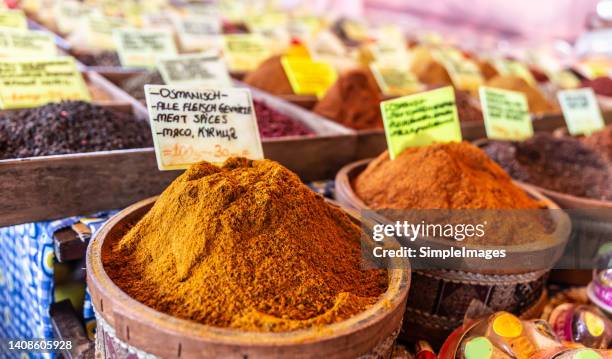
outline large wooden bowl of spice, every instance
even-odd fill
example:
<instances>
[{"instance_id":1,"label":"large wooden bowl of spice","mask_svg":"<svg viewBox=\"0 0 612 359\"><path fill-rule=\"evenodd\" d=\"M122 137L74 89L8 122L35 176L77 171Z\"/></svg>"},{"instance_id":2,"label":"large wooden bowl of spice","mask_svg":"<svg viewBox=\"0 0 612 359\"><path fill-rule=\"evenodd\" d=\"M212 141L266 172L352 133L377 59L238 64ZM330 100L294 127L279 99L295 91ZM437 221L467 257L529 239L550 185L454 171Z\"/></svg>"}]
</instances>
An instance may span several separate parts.
<instances>
[{"instance_id":1,"label":"large wooden bowl of spice","mask_svg":"<svg viewBox=\"0 0 612 359\"><path fill-rule=\"evenodd\" d=\"M549 208L554 221L556 234L551 240L540 243L530 243L498 245L492 248L502 248L506 250L506 257L492 260L465 259L457 265L451 266L438 261L439 268L432 264L435 259L411 260L413 269L411 287L404 320L403 339L426 339L435 344L441 344L450 333L462 323L467 309L475 301L479 301L494 310L504 310L526 318L538 317L546 301L546 278L551 266L563 252L571 227L569 220L556 204L528 185L515 183L516 186L538 202ZM347 165L336 175L336 197L340 203L362 212L362 216L371 216L377 222L394 223L387 218L376 215L356 193L354 187L355 179L366 169L372 158ZM446 175L439 171L453 171L448 167L465 159L454 158L448 153L467 153L481 165L484 156L468 144L457 144L453 152L446 148L427 150L419 161L433 161L440 158L448 160L435 167L420 168L402 163L401 167L413 172L415 179L428 176L435 181ZM418 238L415 244L440 249L458 245L448 238ZM476 175L463 172L466 168L460 164L447 178L465 177L479 179ZM388 186L410 174L390 173L383 176L383 181L390 179L384 186ZM443 182L438 188L416 185L422 192L416 191L414 196L425 196L427 192L446 188ZM487 248L467 243L461 245L469 248Z\"/></svg>"},{"instance_id":2,"label":"large wooden bowl of spice","mask_svg":"<svg viewBox=\"0 0 612 359\"><path fill-rule=\"evenodd\" d=\"M571 230L569 219L556 203L543 194L534 186L514 181L515 185L520 187L531 197L543 204L543 209L550 209L549 213L555 224L554 229L546 241L541 241L529 243L515 244L495 245L494 248L502 248L506 250L506 257L497 259L493 263L477 259L463 261L458 267L462 270L486 274L508 274L525 273L550 269L553 265L562 255ZM371 209L358 197L353 188L353 180L365 169L372 159L365 159L347 165L338 172L335 180L337 200L346 207L354 209L378 222L389 222L391 220ZM450 248L454 243L447 239L437 238L429 238L421 243L437 249ZM486 245L463 243L460 246L472 249L488 249ZM444 264L440 262L441 268L445 268Z\"/></svg>"},{"instance_id":3,"label":"large wooden bowl of spice","mask_svg":"<svg viewBox=\"0 0 612 359\"><path fill-rule=\"evenodd\" d=\"M388 289L375 304L358 314L345 320L321 327L285 332L250 332L210 326L172 316L153 309L132 298L118 287L108 276L103 263L103 256L153 207L157 196L137 203L123 210L106 223L92 240L87 251L87 279L93 305L97 315L97 345L104 350L108 358L140 358L150 354L167 358L353 358L369 355L373 357L383 357L389 354L401 326L410 280L409 262L395 258L389 266L388 275ZM367 221L361 222L357 214L347 211L353 221L367 225Z\"/></svg>"}]
</instances>

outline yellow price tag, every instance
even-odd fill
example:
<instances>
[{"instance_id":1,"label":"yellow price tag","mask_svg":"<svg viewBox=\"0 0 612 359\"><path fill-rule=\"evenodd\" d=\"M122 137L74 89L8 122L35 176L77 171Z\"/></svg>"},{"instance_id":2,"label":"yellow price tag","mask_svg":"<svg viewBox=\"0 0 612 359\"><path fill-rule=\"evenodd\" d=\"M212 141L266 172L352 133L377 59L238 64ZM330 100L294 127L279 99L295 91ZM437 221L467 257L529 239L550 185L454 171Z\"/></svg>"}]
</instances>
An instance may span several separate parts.
<instances>
[{"instance_id":1,"label":"yellow price tag","mask_svg":"<svg viewBox=\"0 0 612 359\"><path fill-rule=\"evenodd\" d=\"M320 99L335 82L337 78L337 74L334 68L326 62L319 61L315 61L308 57L284 56L280 60L294 92L293 93L307 95L315 95Z\"/></svg>"},{"instance_id":2,"label":"yellow price tag","mask_svg":"<svg viewBox=\"0 0 612 359\"><path fill-rule=\"evenodd\" d=\"M52 57L40 59L0 59L0 109L7 109L35 107L51 102L55 102L63 100L77 100L90 101L91 98L84 80L73 57Z\"/></svg>"}]
</instances>

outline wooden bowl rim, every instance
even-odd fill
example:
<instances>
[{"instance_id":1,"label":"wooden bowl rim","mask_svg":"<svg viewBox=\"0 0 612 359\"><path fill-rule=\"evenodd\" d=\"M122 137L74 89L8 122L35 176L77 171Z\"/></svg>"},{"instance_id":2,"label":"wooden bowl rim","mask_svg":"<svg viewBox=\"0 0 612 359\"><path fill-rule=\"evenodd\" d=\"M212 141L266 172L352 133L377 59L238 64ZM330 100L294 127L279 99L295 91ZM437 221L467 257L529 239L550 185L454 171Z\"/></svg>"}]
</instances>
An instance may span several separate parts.
<instances>
[{"instance_id":1,"label":"wooden bowl rim","mask_svg":"<svg viewBox=\"0 0 612 359\"><path fill-rule=\"evenodd\" d=\"M264 347L272 346L277 347L328 341L356 334L363 329L381 322L398 311L405 304L410 284L410 268L393 266L389 270L389 287L376 303L364 311L345 320L321 327L316 327L286 332L268 332L244 331L211 326L172 316L149 307L132 298L115 284L106 273L101 257L104 240L118 224L122 223L125 217L138 210L148 207L147 211L152 207L158 195L138 202L126 208L115 215L100 228L88 245L86 257L87 278L97 285L96 291L104 292L104 297L114 299L113 308L129 307L134 310L127 314L139 314L138 318L131 317L150 326L154 326L159 332L170 333L191 339L209 343L219 343L239 346ZM108 315L100 314L97 303L92 303L97 313L113 326L114 321L109 321ZM350 211L346 211L355 221L355 213Z\"/></svg>"},{"instance_id":2,"label":"wooden bowl rim","mask_svg":"<svg viewBox=\"0 0 612 359\"><path fill-rule=\"evenodd\" d=\"M553 219L556 225L555 236L563 240L553 242L546 246L537 245L530 243L515 245L496 245L495 248L503 248L512 254L517 254L521 252L528 252L547 249L565 245L569 239L569 235L571 231L571 224L569 219L557 204L539 191L535 186L516 181L512 181L519 187L536 200L544 202L547 208L556 210ZM336 192L343 196L358 210L368 210L368 206L360 199L354 191L351 180L355 171L362 171L375 158L370 158L357 161L344 166L340 170L337 174L335 179L336 187ZM462 245L470 249L485 249L491 247L484 245L473 245L463 243ZM439 240L431 240L432 243L451 246Z\"/></svg>"}]
</instances>

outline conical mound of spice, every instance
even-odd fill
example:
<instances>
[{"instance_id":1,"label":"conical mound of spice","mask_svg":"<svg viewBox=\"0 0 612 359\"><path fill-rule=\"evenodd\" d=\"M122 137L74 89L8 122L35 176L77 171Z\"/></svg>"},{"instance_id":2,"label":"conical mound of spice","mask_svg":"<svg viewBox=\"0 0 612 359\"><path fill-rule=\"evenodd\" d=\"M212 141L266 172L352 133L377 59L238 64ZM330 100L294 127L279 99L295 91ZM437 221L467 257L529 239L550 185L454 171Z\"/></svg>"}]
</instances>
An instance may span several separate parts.
<instances>
[{"instance_id":1,"label":"conical mound of spice","mask_svg":"<svg viewBox=\"0 0 612 359\"><path fill-rule=\"evenodd\" d=\"M604 159L610 163L612 163L612 125L607 125L603 130L595 132L589 136L581 137L580 140L596 152L601 155Z\"/></svg>"},{"instance_id":2,"label":"conical mound of spice","mask_svg":"<svg viewBox=\"0 0 612 359\"><path fill-rule=\"evenodd\" d=\"M554 226L547 213L541 210L542 204L531 198L520 188L514 184L509 176L481 150L469 142L438 144L424 147L408 148L391 161L386 151L371 162L365 170L355 179L353 187L357 195L368 207L393 220L400 220L416 223L423 221L440 225L450 223L463 225L467 224L486 223L486 233L482 236L465 236L465 243L481 245L512 245L549 242ZM439 238L453 239L453 236L439 235Z\"/></svg>"},{"instance_id":3,"label":"conical mound of spice","mask_svg":"<svg viewBox=\"0 0 612 359\"><path fill-rule=\"evenodd\" d=\"M519 77L515 76L505 76L499 75L492 78L486 82L486 86L507 90L520 92L526 95L530 113L541 113L554 112L558 110L558 108L549 102L541 92L536 88L527 83L526 81Z\"/></svg>"},{"instance_id":4,"label":"conical mound of spice","mask_svg":"<svg viewBox=\"0 0 612 359\"><path fill-rule=\"evenodd\" d=\"M461 142L409 148L402 152L395 160L391 160L386 151L368 165L366 169L355 179L354 188L357 195L371 208L396 209L481 209L540 208L539 204L528 196L523 190L513 184L509 175L480 149L468 142Z\"/></svg>"},{"instance_id":5,"label":"conical mound of spice","mask_svg":"<svg viewBox=\"0 0 612 359\"><path fill-rule=\"evenodd\" d=\"M354 69L342 74L321 100L317 104L313 110L317 114L335 121L350 128L359 130L363 129L382 128L383 124L380 109L380 102L382 99L378 87L366 70L360 69Z\"/></svg>"},{"instance_id":6,"label":"conical mound of spice","mask_svg":"<svg viewBox=\"0 0 612 359\"><path fill-rule=\"evenodd\" d=\"M244 82L249 85L254 87L276 95L286 95L293 94L293 90L282 65L281 60L281 56L277 55L269 58L265 61L256 69L250 73L245 77Z\"/></svg>"},{"instance_id":7,"label":"conical mound of spice","mask_svg":"<svg viewBox=\"0 0 612 359\"><path fill-rule=\"evenodd\" d=\"M360 229L340 210L332 206L305 186L295 174L275 162L266 160L256 161L234 158L227 160L221 168L205 162L192 166L163 192L152 208L103 259L107 272L117 285L134 298L151 307L174 316L214 326L251 331L284 331L330 324L357 314L376 302L387 289L388 282L386 270L361 270Z\"/></svg>"}]
</instances>

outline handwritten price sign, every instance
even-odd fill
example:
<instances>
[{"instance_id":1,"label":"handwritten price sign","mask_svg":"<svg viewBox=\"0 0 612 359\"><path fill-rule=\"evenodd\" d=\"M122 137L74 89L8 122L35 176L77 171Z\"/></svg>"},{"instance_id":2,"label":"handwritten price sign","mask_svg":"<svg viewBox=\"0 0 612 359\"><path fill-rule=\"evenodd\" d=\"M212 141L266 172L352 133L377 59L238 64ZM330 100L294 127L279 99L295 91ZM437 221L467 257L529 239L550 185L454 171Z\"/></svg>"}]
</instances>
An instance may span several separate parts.
<instances>
[{"instance_id":1,"label":"handwritten price sign","mask_svg":"<svg viewBox=\"0 0 612 359\"><path fill-rule=\"evenodd\" d=\"M230 157L237 156L253 159L263 159L263 152L250 92L247 88L236 88L210 89L156 85L145 85L145 91L159 170L184 169L195 163L202 161L221 163Z\"/></svg>"}]
</instances>

